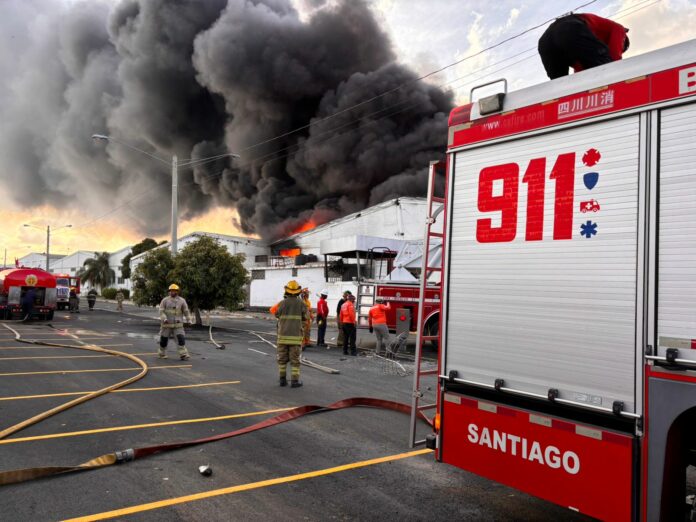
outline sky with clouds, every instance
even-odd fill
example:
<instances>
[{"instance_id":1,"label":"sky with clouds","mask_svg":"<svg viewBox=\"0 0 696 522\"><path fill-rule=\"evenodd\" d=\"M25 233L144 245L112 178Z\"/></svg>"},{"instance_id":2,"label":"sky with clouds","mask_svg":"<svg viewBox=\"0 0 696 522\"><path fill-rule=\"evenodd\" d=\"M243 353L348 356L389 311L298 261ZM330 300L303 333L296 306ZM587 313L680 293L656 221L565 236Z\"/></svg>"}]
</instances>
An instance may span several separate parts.
<instances>
[{"instance_id":1,"label":"sky with clouds","mask_svg":"<svg viewBox=\"0 0 696 522\"><path fill-rule=\"evenodd\" d=\"M472 58L467 58L488 47L578 7L583 1L501 0L494 2L486 0L368 0L382 28L389 34L398 60L423 76L457 61L464 61L428 79L430 83L451 90L457 103L466 102L472 86L501 77L507 78L512 90L545 81L545 75L536 51L536 43L544 28L540 28ZM2 263L3 247L7 249L8 262L31 251L43 252L45 248L45 233L38 229L21 227L24 222L42 226L49 222L55 226L71 223L76 228L62 230L53 237L51 251L57 253L66 253L76 250L115 250L140 240L144 234L136 230L133 217L127 207L111 213L109 208L104 209L105 217L91 224L93 217L81 210L79 187L75 187L75 199L72 205L56 208L46 205L29 213L5 204L0 206L0 263ZM596 13L613 19L630 28L631 47L626 56L632 56L696 37L696 0L600 0L578 11ZM180 225L180 234L198 230L232 234L238 233L231 223L236 214L232 208L218 208ZM320 5L327 3L320 0L295 0L298 9L307 17ZM12 188L0 185L0 200L3 194Z\"/></svg>"}]
</instances>

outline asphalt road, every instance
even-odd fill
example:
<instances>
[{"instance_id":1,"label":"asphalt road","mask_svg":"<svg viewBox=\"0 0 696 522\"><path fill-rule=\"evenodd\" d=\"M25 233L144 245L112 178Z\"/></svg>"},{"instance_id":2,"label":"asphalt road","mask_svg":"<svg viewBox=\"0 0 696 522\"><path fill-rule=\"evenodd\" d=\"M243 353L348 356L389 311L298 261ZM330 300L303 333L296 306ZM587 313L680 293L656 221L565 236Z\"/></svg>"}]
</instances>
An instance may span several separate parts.
<instances>
[{"instance_id":1,"label":"asphalt road","mask_svg":"<svg viewBox=\"0 0 696 522\"><path fill-rule=\"evenodd\" d=\"M161 521L306 520L586 520L579 515L434 460L432 453L414 453L407 447L408 417L395 412L358 408L309 416L233 439L157 455L121 465L0 488L0 521L66 520L75 518ZM310 348L304 353L313 361L340 370L340 376L302 367L303 388L279 388L273 347L244 330L252 330L271 341L274 323L249 315L213 319L230 330L213 332L216 340L227 347L218 351L208 340L208 330L189 332L190 361L180 362L172 345L167 360L157 359L155 341L158 330L152 310L127 307L125 315L112 312L113 305L100 303L97 311L57 315L52 324L13 325L26 338L92 343L139 355L152 368L145 378L127 387L136 391L110 393L43 421L0 442L0 470L40 466L77 464L115 450L180 441L227 432L273 416L271 411L308 404L327 404L346 397L363 396L410 402L411 376L400 376L394 367L370 356L345 357L336 349ZM72 349L29 346L14 341L11 332L0 325L0 429L70 400L76 396L45 396L95 390L137 374L131 361ZM211 477L199 475L198 465L212 465Z\"/></svg>"}]
</instances>

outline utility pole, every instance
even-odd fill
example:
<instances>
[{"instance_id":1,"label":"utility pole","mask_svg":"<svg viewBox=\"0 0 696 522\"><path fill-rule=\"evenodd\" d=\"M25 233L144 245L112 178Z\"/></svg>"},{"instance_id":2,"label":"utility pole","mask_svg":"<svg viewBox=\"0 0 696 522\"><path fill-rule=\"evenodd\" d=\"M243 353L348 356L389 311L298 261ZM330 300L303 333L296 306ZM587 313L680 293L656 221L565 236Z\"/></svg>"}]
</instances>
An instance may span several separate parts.
<instances>
[{"instance_id":1,"label":"utility pole","mask_svg":"<svg viewBox=\"0 0 696 522\"><path fill-rule=\"evenodd\" d=\"M47 225L47 229L46 248L46 271L49 272L50 270L49 261L50 263L50 256L49 252L50 244L50 225Z\"/></svg>"},{"instance_id":2,"label":"utility pole","mask_svg":"<svg viewBox=\"0 0 696 522\"><path fill-rule=\"evenodd\" d=\"M178 157L174 155L171 162L172 178L172 205L171 228L171 251L173 255L177 255L178 247L177 235L178 219ZM95 142L108 141L113 141L135 151L148 156L162 163L168 164L168 161L164 159L139 148L104 134L93 134L92 138ZM185 167L203 163L213 159L219 159L224 157L239 158L239 154L229 153L206 158L184 160L180 166Z\"/></svg>"},{"instance_id":3,"label":"utility pole","mask_svg":"<svg viewBox=\"0 0 696 522\"><path fill-rule=\"evenodd\" d=\"M171 249L172 255L176 255L178 250L177 239L178 215L178 159L175 154L172 158L172 194L171 227Z\"/></svg>"}]
</instances>

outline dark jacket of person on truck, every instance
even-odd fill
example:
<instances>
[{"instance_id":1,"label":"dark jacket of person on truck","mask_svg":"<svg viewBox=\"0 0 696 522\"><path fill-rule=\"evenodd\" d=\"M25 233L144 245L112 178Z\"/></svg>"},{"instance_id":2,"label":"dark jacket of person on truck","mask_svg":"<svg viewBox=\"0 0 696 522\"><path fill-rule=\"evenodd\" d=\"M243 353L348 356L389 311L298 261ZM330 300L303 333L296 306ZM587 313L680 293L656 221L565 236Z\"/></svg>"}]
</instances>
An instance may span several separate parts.
<instances>
[{"instance_id":1,"label":"dark jacket of person on truck","mask_svg":"<svg viewBox=\"0 0 696 522\"><path fill-rule=\"evenodd\" d=\"M554 79L568 75L569 66L577 72L622 59L623 55L631 44L627 35L628 29L613 21L596 15L587 13L583 14L578 13L564 16L554 21L547 29L538 41L538 50L543 64L549 78Z\"/></svg>"}]
</instances>

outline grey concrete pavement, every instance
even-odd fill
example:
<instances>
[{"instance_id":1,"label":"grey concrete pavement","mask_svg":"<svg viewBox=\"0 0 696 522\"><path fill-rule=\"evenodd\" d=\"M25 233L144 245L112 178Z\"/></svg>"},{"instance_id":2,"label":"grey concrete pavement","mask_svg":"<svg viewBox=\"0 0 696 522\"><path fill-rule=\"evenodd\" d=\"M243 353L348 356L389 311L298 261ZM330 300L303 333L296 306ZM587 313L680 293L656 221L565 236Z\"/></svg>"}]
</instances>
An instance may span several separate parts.
<instances>
[{"instance_id":1,"label":"grey concrete pavement","mask_svg":"<svg viewBox=\"0 0 696 522\"><path fill-rule=\"evenodd\" d=\"M408 417L394 412L361 408L311 416L237 438L154 456L123 465L0 488L0 521L61 520L96 514L95 520L105 519L103 513L128 508L113 515L115 519L144 521L311 520L584 520L581 516L438 462L429 454L407 455ZM307 404L325 404L351 396L367 396L409 402L411 378L387 373L379 360L368 356L345 357L336 349L309 348L304 354L318 363L340 369L340 376L302 367L303 389L279 388L273 348L244 330L273 333L273 322L242 315L224 320L237 327L215 334L228 348L219 351L207 341L207 331L189 331L190 362L181 363L172 345L166 361L155 358L157 327L151 310L117 315L106 302L96 311L78 314L58 313L51 328L44 324L18 325L24 336L77 343L71 333L89 342L140 355L152 368L146 377L123 392L108 394L32 426L0 443L0 469L73 464L116 450L183 440L226 432L270 417L271 411ZM62 394L94 390L132 375L132 363L113 357L81 357L88 354L74 349L21 346L0 326L0 375L0 426L5 427L73 398ZM197 467L210 463L214 475L203 478ZM371 459L386 458L386 462L370 463Z\"/></svg>"}]
</instances>

